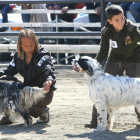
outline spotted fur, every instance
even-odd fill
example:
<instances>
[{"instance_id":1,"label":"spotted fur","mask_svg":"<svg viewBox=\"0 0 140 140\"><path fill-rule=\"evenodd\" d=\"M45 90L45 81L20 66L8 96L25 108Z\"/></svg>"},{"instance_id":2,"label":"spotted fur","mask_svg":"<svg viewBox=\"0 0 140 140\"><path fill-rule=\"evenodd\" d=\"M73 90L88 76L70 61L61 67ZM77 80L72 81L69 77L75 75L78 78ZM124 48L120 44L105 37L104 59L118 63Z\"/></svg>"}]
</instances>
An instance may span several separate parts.
<instances>
[{"instance_id":1,"label":"spotted fur","mask_svg":"<svg viewBox=\"0 0 140 140\"><path fill-rule=\"evenodd\" d=\"M140 78L132 78L120 76L113 76L104 72L102 68L98 62L90 57L86 56L83 56L77 60L73 58L72 65L74 66L74 70L78 72L83 72L86 84L87 84L89 91L89 96L95 105L98 113L97 120L98 120L98 124L97 128L92 130L93 131L98 131L111 130L112 124L113 126L114 111L118 108L133 105L136 107L138 112L140 113ZM109 116L109 117L106 116L110 115Z\"/></svg>"},{"instance_id":2,"label":"spotted fur","mask_svg":"<svg viewBox=\"0 0 140 140\"><path fill-rule=\"evenodd\" d=\"M27 127L32 125L32 120L29 114L29 110L28 109L34 104L35 104L40 100L44 98L47 91L46 92L43 88L33 87L24 87L21 83L10 81L0 80L0 114L2 114L4 113L8 115L11 121L14 121L17 117L18 116L22 116L25 121L25 123L24 127Z\"/></svg>"}]
</instances>

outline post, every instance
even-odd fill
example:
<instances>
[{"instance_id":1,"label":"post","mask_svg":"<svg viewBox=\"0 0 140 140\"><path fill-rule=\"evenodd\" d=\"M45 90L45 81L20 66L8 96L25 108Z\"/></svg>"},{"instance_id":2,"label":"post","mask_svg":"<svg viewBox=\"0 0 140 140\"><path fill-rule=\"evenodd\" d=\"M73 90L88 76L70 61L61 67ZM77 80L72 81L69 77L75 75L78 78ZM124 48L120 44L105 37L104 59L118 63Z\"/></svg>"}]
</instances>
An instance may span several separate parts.
<instances>
[{"instance_id":1,"label":"post","mask_svg":"<svg viewBox=\"0 0 140 140\"><path fill-rule=\"evenodd\" d=\"M58 15L59 14L55 14L55 20L57 24L59 20ZM57 52L57 64L61 63L60 62L59 52L58 54ZM56 25L56 32L58 32L58 27ZM56 41L57 46L59 43L57 38Z\"/></svg>"},{"instance_id":2,"label":"post","mask_svg":"<svg viewBox=\"0 0 140 140\"><path fill-rule=\"evenodd\" d=\"M105 24L107 18L106 17L105 11L106 5L105 1L104 0L100 0L101 14L101 28L103 28Z\"/></svg>"}]
</instances>

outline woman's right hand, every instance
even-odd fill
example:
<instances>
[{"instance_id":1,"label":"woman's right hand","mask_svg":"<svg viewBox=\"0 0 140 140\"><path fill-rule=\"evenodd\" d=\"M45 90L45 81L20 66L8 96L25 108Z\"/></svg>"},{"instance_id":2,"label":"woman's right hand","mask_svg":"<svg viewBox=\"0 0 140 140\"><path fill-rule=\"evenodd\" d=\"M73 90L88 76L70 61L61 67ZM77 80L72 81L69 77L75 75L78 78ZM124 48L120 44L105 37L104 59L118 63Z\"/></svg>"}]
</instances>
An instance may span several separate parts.
<instances>
[{"instance_id":1,"label":"woman's right hand","mask_svg":"<svg viewBox=\"0 0 140 140\"><path fill-rule=\"evenodd\" d=\"M52 81L50 80L43 83L44 90L45 89L47 91L49 91L51 84L52 86Z\"/></svg>"}]
</instances>

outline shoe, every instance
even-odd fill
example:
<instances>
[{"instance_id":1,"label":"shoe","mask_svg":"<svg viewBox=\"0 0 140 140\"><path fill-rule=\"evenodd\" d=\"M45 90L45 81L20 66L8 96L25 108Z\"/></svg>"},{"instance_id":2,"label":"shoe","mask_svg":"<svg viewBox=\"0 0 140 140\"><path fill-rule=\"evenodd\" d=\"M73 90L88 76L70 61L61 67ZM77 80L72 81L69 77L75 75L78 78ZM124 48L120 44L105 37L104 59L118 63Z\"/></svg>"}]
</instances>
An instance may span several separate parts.
<instances>
[{"instance_id":1,"label":"shoe","mask_svg":"<svg viewBox=\"0 0 140 140\"><path fill-rule=\"evenodd\" d=\"M92 124L85 124L84 127L87 128L93 129L94 128L95 129L97 127L90 125Z\"/></svg>"},{"instance_id":2,"label":"shoe","mask_svg":"<svg viewBox=\"0 0 140 140\"><path fill-rule=\"evenodd\" d=\"M97 123L96 123L92 121L91 122L90 124L85 124L84 127L87 128L93 129L94 127L94 130L97 126Z\"/></svg>"},{"instance_id":3,"label":"shoe","mask_svg":"<svg viewBox=\"0 0 140 140\"><path fill-rule=\"evenodd\" d=\"M1 119L0 121L0 125L10 124L14 123L9 119L9 116L5 114Z\"/></svg>"},{"instance_id":4,"label":"shoe","mask_svg":"<svg viewBox=\"0 0 140 140\"><path fill-rule=\"evenodd\" d=\"M135 112L137 116L139 123L140 121L140 114L137 110L137 108L135 108Z\"/></svg>"},{"instance_id":5,"label":"shoe","mask_svg":"<svg viewBox=\"0 0 140 140\"><path fill-rule=\"evenodd\" d=\"M37 119L37 123L48 123L50 121L49 112L49 108L46 106L45 110L43 110L38 120Z\"/></svg>"},{"instance_id":6,"label":"shoe","mask_svg":"<svg viewBox=\"0 0 140 140\"><path fill-rule=\"evenodd\" d=\"M91 124L85 124L84 127L87 128L91 128Z\"/></svg>"},{"instance_id":7,"label":"shoe","mask_svg":"<svg viewBox=\"0 0 140 140\"><path fill-rule=\"evenodd\" d=\"M97 127L97 108L96 110L95 105L93 105L92 114L92 119L90 124L85 124L84 127L87 128L92 128L90 129L95 128Z\"/></svg>"}]
</instances>

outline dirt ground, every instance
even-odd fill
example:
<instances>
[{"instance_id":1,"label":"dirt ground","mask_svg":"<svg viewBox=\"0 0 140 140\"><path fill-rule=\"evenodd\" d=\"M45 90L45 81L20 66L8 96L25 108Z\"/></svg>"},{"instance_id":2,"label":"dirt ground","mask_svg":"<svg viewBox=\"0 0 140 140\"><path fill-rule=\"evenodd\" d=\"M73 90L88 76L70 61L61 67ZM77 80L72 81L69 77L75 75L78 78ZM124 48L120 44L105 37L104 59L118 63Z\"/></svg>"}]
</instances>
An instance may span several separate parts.
<instances>
[{"instance_id":1,"label":"dirt ground","mask_svg":"<svg viewBox=\"0 0 140 140\"><path fill-rule=\"evenodd\" d=\"M89 128L84 128L84 124L89 123L91 119L92 107L92 103L87 94L88 91L83 79L83 75L75 72L71 69L56 69L55 71L57 78L57 88L58 88L55 92L54 96L53 101L48 107L50 108L50 122L47 124L36 124L37 119L33 118L33 126L26 128L22 128L24 121L21 119L10 125L0 126L0 140L57 140L66 140L70 139L75 140L129 140L140 140L140 126L138 126L139 122L137 120L134 110L133 106L117 110L115 117L115 122L113 127L113 131L97 132L91 133Z\"/></svg>"}]
</instances>

